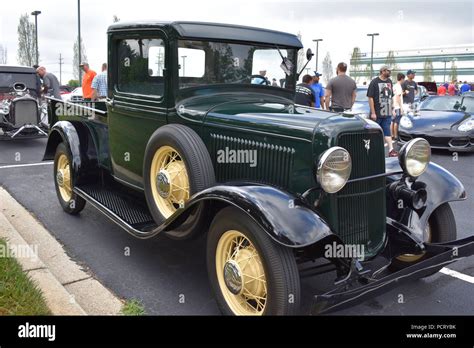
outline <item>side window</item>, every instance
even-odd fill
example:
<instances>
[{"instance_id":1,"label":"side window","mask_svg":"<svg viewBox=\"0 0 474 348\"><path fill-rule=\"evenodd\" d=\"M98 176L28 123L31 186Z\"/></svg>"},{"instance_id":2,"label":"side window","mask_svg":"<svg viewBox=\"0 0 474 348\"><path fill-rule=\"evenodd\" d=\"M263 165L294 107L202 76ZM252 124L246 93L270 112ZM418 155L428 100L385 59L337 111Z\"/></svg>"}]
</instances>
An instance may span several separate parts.
<instances>
[{"instance_id":1,"label":"side window","mask_svg":"<svg viewBox=\"0 0 474 348\"><path fill-rule=\"evenodd\" d=\"M164 94L164 83L163 70L165 67L165 48L162 39L126 39L118 41L118 90L122 92L147 95L152 95L162 97Z\"/></svg>"}]
</instances>

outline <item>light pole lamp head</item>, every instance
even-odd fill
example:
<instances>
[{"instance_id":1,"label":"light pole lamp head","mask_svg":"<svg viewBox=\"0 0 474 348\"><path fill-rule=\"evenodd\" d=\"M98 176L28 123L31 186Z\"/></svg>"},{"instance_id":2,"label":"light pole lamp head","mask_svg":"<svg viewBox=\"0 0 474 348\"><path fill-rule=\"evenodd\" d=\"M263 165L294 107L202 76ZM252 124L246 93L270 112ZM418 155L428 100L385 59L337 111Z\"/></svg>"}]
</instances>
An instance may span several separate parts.
<instances>
[{"instance_id":1,"label":"light pole lamp head","mask_svg":"<svg viewBox=\"0 0 474 348\"><path fill-rule=\"evenodd\" d=\"M370 33L372 34L367 34L367 36L379 36L379 33Z\"/></svg>"},{"instance_id":2,"label":"light pole lamp head","mask_svg":"<svg viewBox=\"0 0 474 348\"><path fill-rule=\"evenodd\" d=\"M35 10L37 11L33 11L31 14L31 15L36 16L42 13L40 12L42 11Z\"/></svg>"}]
</instances>

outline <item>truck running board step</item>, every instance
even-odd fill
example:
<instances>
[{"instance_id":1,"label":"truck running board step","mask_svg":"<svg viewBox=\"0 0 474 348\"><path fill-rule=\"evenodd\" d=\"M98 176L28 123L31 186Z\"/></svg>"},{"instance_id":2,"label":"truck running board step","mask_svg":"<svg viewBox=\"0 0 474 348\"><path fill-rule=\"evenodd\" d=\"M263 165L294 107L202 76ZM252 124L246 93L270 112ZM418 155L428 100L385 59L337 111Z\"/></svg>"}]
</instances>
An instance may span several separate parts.
<instances>
[{"instance_id":1,"label":"truck running board step","mask_svg":"<svg viewBox=\"0 0 474 348\"><path fill-rule=\"evenodd\" d=\"M125 196L115 189L104 187L100 185L82 185L84 186L75 187L74 191L80 196L130 233L140 238L144 238L149 237L150 232L158 227L152 217L144 201L132 198L128 195Z\"/></svg>"}]
</instances>

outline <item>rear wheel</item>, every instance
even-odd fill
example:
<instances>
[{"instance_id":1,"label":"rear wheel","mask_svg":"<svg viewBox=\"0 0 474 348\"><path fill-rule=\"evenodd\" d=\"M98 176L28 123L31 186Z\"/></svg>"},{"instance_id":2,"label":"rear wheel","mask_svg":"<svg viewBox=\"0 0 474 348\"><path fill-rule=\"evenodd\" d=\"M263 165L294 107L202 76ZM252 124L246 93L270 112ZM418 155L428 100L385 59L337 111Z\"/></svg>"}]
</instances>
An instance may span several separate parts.
<instances>
[{"instance_id":1,"label":"rear wheel","mask_svg":"<svg viewBox=\"0 0 474 348\"><path fill-rule=\"evenodd\" d=\"M449 203L444 203L435 210L430 216L424 235L424 241L429 243L444 242L455 240L457 237L457 232L455 218ZM420 254L405 254L400 256L393 260L390 269L394 271L397 271L417 263L425 259L426 257L425 252ZM429 276L438 272L442 267L437 268Z\"/></svg>"},{"instance_id":2,"label":"rear wheel","mask_svg":"<svg viewBox=\"0 0 474 348\"><path fill-rule=\"evenodd\" d=\"M58 199L64 211L73 215L77 214L84 209L85 203L86 203L84 199L76 194L73 190L72 167L71 163L72 163L70 151L64 143L60 143L56 150L54 162L54 170L55 186Z\"/></svg>"},{"instance_id":3,"label":"rear wheel","mask_svg":"<svg viewBox=\"0 0 474 348\"><path fill-rule=\"evenodd\" d=\"M274 241L246 214L234 207L228 207L219 212L213 220L208 234L207 251L207 263L210 282L214 291L218 305L223 313L227 315L289 315L296 314L299 308L300 296L300 280L295 258L291 249L281 246Z\"/></svg>"}]
</instances>

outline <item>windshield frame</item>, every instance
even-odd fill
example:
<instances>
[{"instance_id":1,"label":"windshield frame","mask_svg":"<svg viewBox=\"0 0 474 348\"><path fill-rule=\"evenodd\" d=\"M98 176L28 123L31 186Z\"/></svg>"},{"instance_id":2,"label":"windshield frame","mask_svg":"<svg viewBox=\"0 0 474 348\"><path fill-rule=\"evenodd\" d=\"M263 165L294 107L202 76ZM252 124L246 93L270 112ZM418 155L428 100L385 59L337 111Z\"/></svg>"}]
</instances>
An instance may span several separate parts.
<instances>
[{"instance_id":1,"label":"windshield frame","mask_svg":"<svg viewBox=\"0 0 474 348\"><path fill-rule=\"evenodd\" d=\"M257 89L264 90L268 93L273 93L277 91L295 94L295 90L297 79L297 62L299 47L283 46L270 43L266 44L258 42L239 41L229 40L205 39L201 38L197 39L184 37L180 37L176 41L174 52L175 57L175 67L173 75L174 75L176 81L175 90L177 95L188 94L192 91L197 91L203 89L213 89L217 87L223 87L233 89L239 89L243 90L252 89ZM273 87L270 85L260 85L247 82L239 83L224 83L220 82L216 83L209 83L190 87L180 88L182 76L179 76L180 59L178 51L181 46L180 42L184 41L205 42L214 43L258 47L283 51L288 50L293 53L287 56L293 64L292 74L287 79L286 87Z\"/></svg>"}]
</instances>

